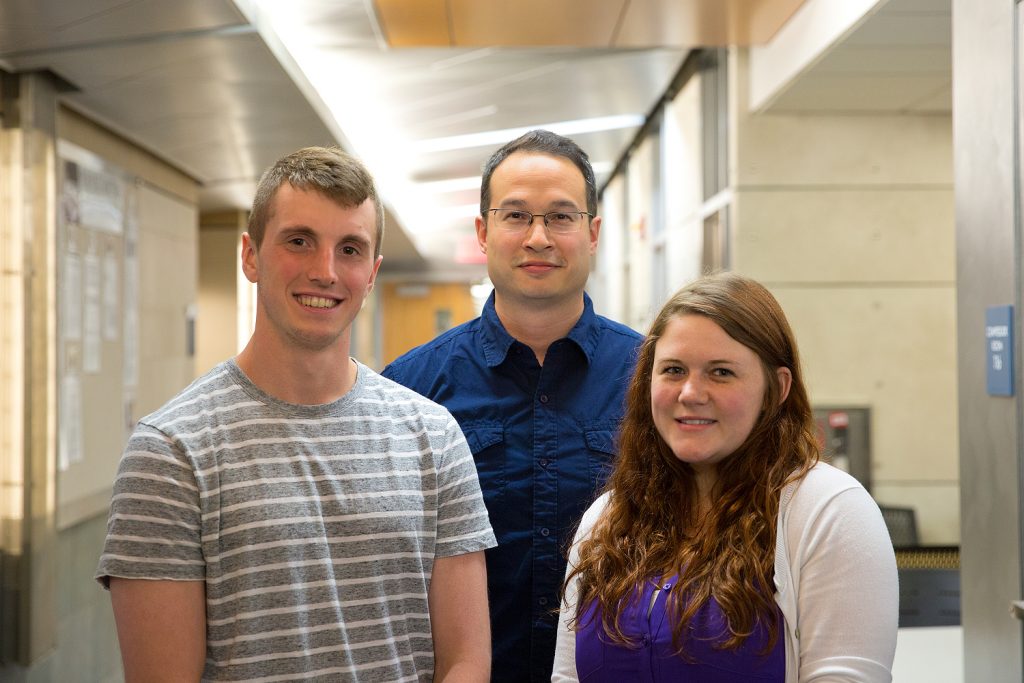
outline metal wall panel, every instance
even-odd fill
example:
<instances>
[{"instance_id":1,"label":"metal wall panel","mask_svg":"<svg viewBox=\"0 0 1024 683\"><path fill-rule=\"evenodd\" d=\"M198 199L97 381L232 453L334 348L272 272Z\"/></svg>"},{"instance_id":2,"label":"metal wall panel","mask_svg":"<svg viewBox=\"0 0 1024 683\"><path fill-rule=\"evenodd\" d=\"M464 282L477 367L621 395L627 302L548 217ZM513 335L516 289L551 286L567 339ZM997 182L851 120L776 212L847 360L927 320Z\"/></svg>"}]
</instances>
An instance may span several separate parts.
<instances>
[{"instance_id":1,"label":"metal wall panel","mask_svg":"<svg viewBox=\"0 0 1024 683\"><path fill-rule=\"evenodd\" d=\"M1018 115L1015 0L953 0L953 102L958 291L958 356L960 431L962 619L964 631L965 681L1022 681L1022 625L1009 614L1010 602L1022 599L1020 458L1021 452L1021 404L1018 397L990 397L986 390L984 321L986 306L1012 304L1020 311L1020 255L1016 129Z\"/></svg>"}]
</instances>

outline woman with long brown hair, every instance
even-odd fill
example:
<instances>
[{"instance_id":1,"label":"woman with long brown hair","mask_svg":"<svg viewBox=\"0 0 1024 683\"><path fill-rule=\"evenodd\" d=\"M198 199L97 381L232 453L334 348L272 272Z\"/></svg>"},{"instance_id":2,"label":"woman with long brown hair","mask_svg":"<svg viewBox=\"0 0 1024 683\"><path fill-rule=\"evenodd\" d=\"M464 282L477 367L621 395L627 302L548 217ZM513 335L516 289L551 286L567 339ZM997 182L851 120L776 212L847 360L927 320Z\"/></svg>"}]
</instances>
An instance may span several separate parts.
<instances>
[{"instance_id":1,"label":"woman with long brown hair","mask_svg":"<svg viewBox=\"0 0 1024 683\"><path fill-rule=\"evenodd\" d=\"M629 391L616 464L604 493L585 514L570 553L552 682L693 681L722 683L744 681L890 681L897 629L898 593L894 553L878 507L855 478L820 461L811 408L803 380L794 336L778 303L762 285L737 275L721 274L695 281L670 299L657 316L643 345Z\"/></svg>"}]
</instances>

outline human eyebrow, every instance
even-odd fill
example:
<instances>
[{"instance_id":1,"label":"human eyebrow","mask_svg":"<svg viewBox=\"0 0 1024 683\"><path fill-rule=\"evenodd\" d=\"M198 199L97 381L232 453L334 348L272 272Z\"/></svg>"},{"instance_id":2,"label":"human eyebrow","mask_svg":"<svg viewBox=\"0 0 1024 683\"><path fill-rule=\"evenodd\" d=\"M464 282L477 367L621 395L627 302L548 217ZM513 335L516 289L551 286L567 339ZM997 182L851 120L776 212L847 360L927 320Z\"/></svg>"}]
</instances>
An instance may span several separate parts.
<instances>
[{"instance_id":1,"label":"human eyebrow","mask_svg":"<svg viewBox=\"0 0 1024 683\"><path fill-rule=\"evenodd\" d=\"M370 240L362 234L358 233L350 233L342 237L340 241L344 242L355 243L363 245L368 245L370 242Z\"/></svg>"},{"instance_id":2,"label":"human eyebrow","mask_svg":"<svg viewBox=\"0 0 1024 683\"><path fill-rule=\"evenodd\" d=\"M506 199L501 202L500 208L523 208L527 207L527 201L520 199Z\"/></svg>"},{"instance_id":3,"label":"human eyebrow","mask_svg":"<svg viewBox=\"0 0 1024 683\"><path fill-rule=\"evenodd\" d=\"M368 248L370 245L370 241L360 234L355 233L353 234L345 235L338 241L339 245L354 245L361 248Z\"/></svg>"},{"instance_id":4,"label":"human eyebrow","mask_svg":"<svg viewBox=\"0 0 1024 683\"><path fill-rule=\"evenodd\" d=\"M283 227L279 232L280 238L284 241L288 241L297 237L314 237L316 236L315 232L309 227L301 224L299 225Z\"/></svg>"},{"instance_id":5,"label":"human eyebrow","mask_svg":"<svg viewBox=\"0 0 1024 683\"><path fill-rule=\"evenodd\" d=\"M549 212L558 210L575 211L580 211L574 201L562 199L564 200L556 200L549 205Z\"/></svg>"}]
</instances>

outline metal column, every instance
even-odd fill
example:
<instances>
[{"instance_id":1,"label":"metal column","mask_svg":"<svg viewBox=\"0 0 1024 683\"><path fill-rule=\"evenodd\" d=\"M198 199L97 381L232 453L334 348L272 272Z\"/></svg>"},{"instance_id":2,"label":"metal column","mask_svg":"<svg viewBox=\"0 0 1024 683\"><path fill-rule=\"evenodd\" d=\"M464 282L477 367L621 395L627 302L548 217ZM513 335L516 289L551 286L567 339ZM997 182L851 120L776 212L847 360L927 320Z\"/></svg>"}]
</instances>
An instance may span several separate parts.
<instances>
[{"instance_id":1,"label":"metal column","mask_svg":"<svg viewBox=\"0 0 1024 683\"><path fill-rule=\"evenodd\" d=\"M1018 136L1020 115L1017 4L1014 0L953 0L953 115L957 250L958 362L960 434L962 616L966 681L1018 682L1024 679L1024 641L1021 622L1011 615L1011 603L1024 597L1022 586L1021 432L1022 414L1018 361L1016 397L989 396L986 383L985 314L989 306L1013 305L1018 317L1014 324L1019 331L1021 303L1020 178Z\"/></svg>"}]
</instances>

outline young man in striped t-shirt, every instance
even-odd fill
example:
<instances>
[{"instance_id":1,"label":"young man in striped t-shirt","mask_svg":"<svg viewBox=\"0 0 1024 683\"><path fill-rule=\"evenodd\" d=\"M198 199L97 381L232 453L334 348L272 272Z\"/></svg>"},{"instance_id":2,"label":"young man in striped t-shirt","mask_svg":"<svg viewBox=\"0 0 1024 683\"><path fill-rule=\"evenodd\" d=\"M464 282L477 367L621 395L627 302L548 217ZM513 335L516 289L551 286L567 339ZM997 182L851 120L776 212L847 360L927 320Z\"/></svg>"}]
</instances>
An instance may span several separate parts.
<instances>
[{"instance_id":1,"label":"young man in striped t-shirt","mask_svg":"<svg viewBox=\"0 0 1024 683\"><path fill-rule=\"evenodd\" d=\"M261 178L242 250L242 270L259 287L255 330L244 351L196 381L159 410L141 420L127 445L115 484L107 537L96 577L110 588L127 680L339 681L487 681L490 661L484 549L495 545L471 455L462 434L447 410L382 377L349 357L351 323L372 287L380 264L383 210L369 174L356 160L335 149L307 148L282 159Z\"/></svg>"}]
</instances>

